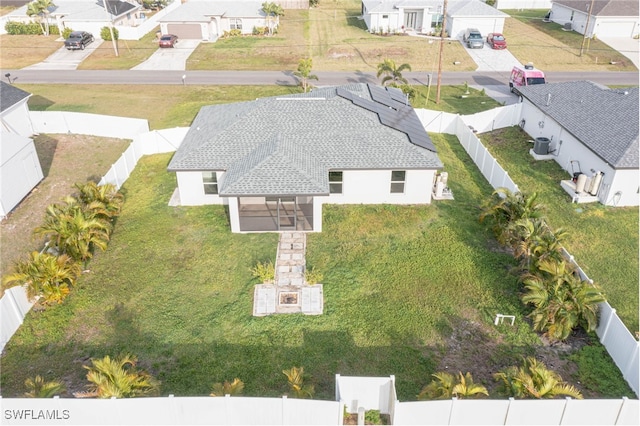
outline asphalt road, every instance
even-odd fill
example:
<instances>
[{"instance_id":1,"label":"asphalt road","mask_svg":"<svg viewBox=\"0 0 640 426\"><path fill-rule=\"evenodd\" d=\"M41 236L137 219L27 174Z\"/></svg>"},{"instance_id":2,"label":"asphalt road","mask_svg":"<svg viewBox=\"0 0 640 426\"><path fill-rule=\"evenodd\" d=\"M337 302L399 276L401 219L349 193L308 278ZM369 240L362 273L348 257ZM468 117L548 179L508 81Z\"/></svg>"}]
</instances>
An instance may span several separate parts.
<instances>
[{"instance_id":1,"label":"asphalt road","mask_svg":"<svg viewBox=\"0 0 640 426\"><path fill-rule=\"evenodd\" d=\"M11 83L32 84L122 84L142 85L146 84L207 85L295 85L297 80L291 71L198 71L96 70L39 70L22 69L18 70L1 70L1 78L7 79L6 74L10 73ZM639 72L545 72L549 83L582 80L588 80L605 85L624 85L637 86L639 82ZM479 86L487 86L508 85L509 72L447 72L442 74L442 85L457 85L466 82L470 85ZM350 83L380 83L373 72L320 72L313 72L320 78L312 83L319 86L338 85ZM410 72L403 74L411 84L428 84L430 76L428 72ZM432 85L436 85L437 73L431 73Z\"/></svg>"}]
</instances>

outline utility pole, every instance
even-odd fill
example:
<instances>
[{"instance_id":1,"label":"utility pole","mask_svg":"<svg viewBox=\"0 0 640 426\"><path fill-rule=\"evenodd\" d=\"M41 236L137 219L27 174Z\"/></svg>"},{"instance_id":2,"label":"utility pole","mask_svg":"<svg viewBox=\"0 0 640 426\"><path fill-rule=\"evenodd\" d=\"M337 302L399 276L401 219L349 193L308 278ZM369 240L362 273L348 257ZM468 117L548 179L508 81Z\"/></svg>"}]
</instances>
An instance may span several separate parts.
<instances>
[{"instance_id":1,"label":"utility pole","mask_svg":"<svg viewBox=\"0 0 640 426\"><path fill-rule=\"evenodd\" d=\"M585 43L586 39L586 35L589 29L590 18L593 11L594 1L596 0L591 0L591 4L588 11L585 29L583 34L583 38L582 42L579 56L581 57L583 53Z\"/></svg>"},{"instance_id":2,"label":"utility pole","mask_svg":"<svg viewBox=\"0 0 640 426\"><path fill-rule=\"evenodd\" d=\"M106 13L109 20L109 29L115 54L116 58L117 57L119 56L117 46L117 41L115 40L113 28L113 21L110 13L107 8L106 0L103 0L103 5Z\"/></svg>"},{"instance_id":3,"label":"utility pole","mask_svg":"<svg viewBox=\"0 0 640 426\"><path fill-rule=\"evenodd\" d=\"M442 14L443 12L443 18L442 23L440 45L439 51L438 68L437 83L436 100L436 104L440 103L441 80L442 72L442 68L443 52L444 42L446 30L446 20L447 6L448 0L444 0Z\"/></svg>"}]
</instances>

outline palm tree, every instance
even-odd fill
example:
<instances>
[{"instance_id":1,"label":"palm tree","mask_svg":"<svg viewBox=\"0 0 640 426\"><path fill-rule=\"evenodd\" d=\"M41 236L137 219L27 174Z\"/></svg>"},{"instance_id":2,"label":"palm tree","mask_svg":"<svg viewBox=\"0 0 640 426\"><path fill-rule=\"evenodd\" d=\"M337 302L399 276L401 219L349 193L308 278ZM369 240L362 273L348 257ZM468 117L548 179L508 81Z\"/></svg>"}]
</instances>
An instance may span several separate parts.
<instances>
[{"instance_id":1,"label":"palm tree","mask_svg":"<svg viewBox=\"0 0 640 426\"><path fill-rule=\"evenodd\" d=\"M297 71L294 72L294 75L299 78L304 91L306 93L309 86L308 80L312 79L313 80L318 80L318 76L311 74L312 64L312 58L304 58L299 60Z\"/></svg>"},{"instance_id":2,"label":"palm tree","mask_svg":"<svg viewBox=\"0 0 640 426\"><path fill-rule=\"evenodd\" d=\"M27 398L51 398L64 392L65 392L65 386L61 383L57 381L46 381L40 376L36 374L35 378L26 378L25 385L29 390L23 394Z\"/></svg>"},{"instance_id":3,"label":"palm tree","mask_svg":"<svg viewBox=\"0 0 640 426\"><path fill-rule=\"evenodd\" d=\"M269 35L273 35L274 23L276 24L279 23L279 17L284 15L284 9L279 4L272 2L264 2L262 5L262 11L264 11L267 16L267 23L269 30Z\"/></svg>"},{"instance_id":4,"label":"palm tree","mask_svg":"<svg viewBox=\"0 0 640 426\"><path fill-rule=\"evenodd\" d=\"M489 396L487 389L482 385L474 383L472 376L468 371L464 376L461 371L458 373L457 382L452 374L444 372L433 373L432 375L435 378L426 386L422 390L418 396L418 400L443 399L450 399L454 397L462 399L472 397L478 397L481 395Z\"/></svg>"},{"instance_id":5,"label":"palm tree","mask_svg":"<svg viewBox=\"0 0 640 426\"><path fill-rule=\"evenodd\" d=\"M231 382L226 381L223 383L215 383L212 387L212 391L209 396L222 396L229 395L233 396L242 395L244 388L244 383L240 379L236 378Z\"/></svg>"},{"instance_id":6,"label":"palm tree","mask_svg":"<svg viewBox=\"0 0 640 426\"><path fill-rule=\"evenodd\" d=\"M66 197L63 205L54 204L47 207L44 224L34 230L34 234L46 236L49 247L62 254L67 254L76 260L86 262L91 259L96 248L105 250L108 243L112 225L104 220L97 217L90 211L84 211L82 206L74 197Z\"/></svg>"},{"instance_id":7,"label":"palm tree","mask_svg":"<svg viewBox=\"0 0 640 426\"><path fill-rule=\"evenodd\" d=\"M559 374L549 369L541 362L532 357L523 358L523 365L520 367L511 366L493 375L496 380L501 382L501 391L507 396L518 398L534 398L538 399L549 398L553 398L559 396L567 396L582 400L582 395L575 387L564 382Z\"/></svg>"},{"instance_id":8,"label":"palm tree","mask_svg":"<svg viewBox=\"0 0 640 426\"><path fill-rule=\"evenodd\" d=\"M526 304L531 304L534 308L530 315L533 321L534 329L543 333L552 341L565 340L576 326L582 326L588 331L593 331L597 326L597 320L598 304L606 300L600 288L596 285L580 279L575 273L575 268L564 261L558 262L551 259L545 259L537 263L538 272L524 274L521 279L526 289L521 300Z\"/></svg>"},{"instance_id":9,"label":"palm tree","mask_svg":"<svg viewBox=\"0 0 640 426\"><path fill-rule=\"evenodd\" d=\"M304 385L304 367L293 367L289 370L283 370L283 374L287 377L290 388L296 398L312 398L314 393L314 385Z\"/></svg>"},{"instance_id":10,"label":"palm tree","mask_svg":"<svg viewBox=\"0 0 640 426\"><path fill-rule=\"evenodd\" d=\"M537 263L541 260L551 258L561 261L563 259L561 242L565 240L569 233L560 228L554 232L548 226L542 218L524 218L512 223L508 228L509 239L508 243L513 249L513 253L516 258L520 259L521 265L524 269L529 270L536 267Z\"/></svg>"},{"instance_id":11,"label":"palm tree","mask_svg":"<svg viewBox=\"0 0 640 426\"><path fill-rule=\"evenodd\" d=\"M126 398L157 395L159 391L160 384L157 380L147 373L136 369L137 357L126 354L112 360L108 355L101 359L92 359L92 366L83 366L88 370L87 379L91 384L89 386L89 392L73 394L77 397L118 398Z\"/></svg>"},{"instance_id":12,"label":"palm tree","mask_svg":"<svg viewBox=\"0 0 640 426\"><path fill-rule=\"evenodd\" d=\"M406 63L403 64L398 67L394 60L387 58L377 66L377 77L384 75L381 81L381 85L388 85L399 88L403 85L408 85L407 79L402 76L402 72L406 70L411 71L411 66Z\"/></svg>"},{"instance_id":13,"label":"palm tree","mask_svg":"<svg viewBox=\"0 0 640 426\"><path fill-rule=\"evenodd\" d=\"M15 266L15 272L5 277L3 281L3 287L7 288L18 285L26 285L28 299L32 300L39 296L43 297L43 304L60 303L66 296L69 292L70 286L74 285L81 271L80 265L70 257L66 255L55 256L47 253L39 253L35 251L30 254L28 261L18 261Z\"/></svg>"},{"instance_id":14,"label":"palm tree","mask_svg":"<svg viewBox=\"0 0 640 426\"><path fill-rule=\"evenodd\" d=\"M534 219L541 218L545 207L536 201L538 196L535 192L529 195L519 192L513 193L506 188L498 188L492 194L491 198L484 204L482 214L481 212L479 219L482 223L488 217L491 221L492 228L499 242L506 245L513 240L516 229L513 225L518 221L524 219Z\"/></svg>"},{"instance_id":15,"label":"palm tree","mask_svg":"<svg viewBox=\"0 0 640 426\"><path fill-rule=\"evenodd\" d=\"M48 18L50 13L49 8L56 7L52 0L35 0L27 5L27 10L26 12L29 17L37 16L40 25L44 35L49 35L49 20Z\"/></svg>"},{"instance_id":16,"label":"palm tree","mask_svg":"<svg viewBox=\"0 0 640 426\"><path fill-rule=\"evenodd\" d=\"M124 201L124 196L116 188L113 184L109 184L99 185L92 181L83 184L77 183L75 185L79 192L78 199L85 206L85 210L93 212L93 217L103 218L106 220L111 221L119 215Z\"/></svg>"}]
</instances>

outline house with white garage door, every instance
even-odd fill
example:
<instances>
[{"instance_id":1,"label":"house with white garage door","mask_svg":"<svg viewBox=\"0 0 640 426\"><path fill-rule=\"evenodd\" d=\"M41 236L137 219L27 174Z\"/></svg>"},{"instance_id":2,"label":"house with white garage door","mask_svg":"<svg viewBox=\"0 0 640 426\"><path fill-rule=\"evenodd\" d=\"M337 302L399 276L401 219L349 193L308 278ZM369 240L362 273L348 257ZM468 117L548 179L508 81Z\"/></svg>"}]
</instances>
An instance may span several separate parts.
<instances>
[{"instance_id":1,"label":"house with white garage door","mask_svg":"<svg viewBox=\"0 0 640 426\"><path fill-rule=\"evenodd\" d=\"M362 84L316 89L309 93L259 99L248 102L206 106L201 109L168 166L168 171L176 173L177 187L169 204L186 206L207 205L227 205L232 232L277 232L291 230L317 232L322 231L322 205L330 204L430 204L437 171L443 167L435 148L413 108L407 104L405 95L398 89Z\"/></svg>"},{"instance_id":2,"label":"house with white garage door","mask_svg":"<svg viewBox=\"0 0 640 426\"><path fill-rule=\"evenodd\" d=\"M639 14L640 9L638 0L554 0L551 7L550 20L561 25L568 25L572 30L589 37L597 36L602 38L613 37L636 37L639 33L639 25L640 21Z\"/></svg>"},{"instance_id":3,"label":"house with white garage door","mask_svg":"<svg viewBox=\"0 0 640 426\"><path fill-rule=\"evenodd\" d=\"M443 17L443 2L439 0L362 0L362 15L370 33L386 32L384 33L394 33L408 31L413 31L423 34L429 34L434 32L435 28L442 25ZM503 31L504 21L509 15L494 8L479 0L449 0L447 10L446 32L453 38L461 38L467 28L477 28L484 34Z\"/></svg>"},{"instance_id":4,"label":"house with white garage door","mask_svg":"<svg viewBox=\"0 0 640 426\"><path fill-rule=\"evenodd\" d=\"M266 14L262 9L262 2L249 0L231 1L192 0L185 3L159 20L162 34L174 34L183 39L192 39L212 41L223 35L225 31L240 30L242 34L252 34L254 27L264 27L268 26ZM279 18L275 17L275 27Z\"/></svg>"},{"instance_id":5,"label":"house with white garage door","mask_svg":"<svg viewBox=\"0 0 640 426\"><path fill-rule=\"evenodd\" d=\"M43 174L34 143L30 137L34 132L31 124L27 102L31 94L4 82L0 82L0 217L5 218L20 202L43 178Z\"/></svg>"}]
</instances>

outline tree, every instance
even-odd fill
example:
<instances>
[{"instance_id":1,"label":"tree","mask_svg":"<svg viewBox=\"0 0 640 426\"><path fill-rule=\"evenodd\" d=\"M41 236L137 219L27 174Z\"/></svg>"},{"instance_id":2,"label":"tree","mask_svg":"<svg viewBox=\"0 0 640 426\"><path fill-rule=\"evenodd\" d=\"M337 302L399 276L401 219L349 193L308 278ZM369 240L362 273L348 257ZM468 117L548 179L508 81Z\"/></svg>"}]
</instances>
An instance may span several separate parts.
<instances>
[{"instance_id":1,"label":"tree","mask_svg":"<svg viewBox=\"0 0 640 426\"><path fill-rule=\"evenodd\" d=\"M112 225L103 219L96 216L96 212L86 210L74 197L66 197L63 204L54 204L47 207L44 224L34 230L34 234L45 236L48 247L54 250L59 254L67 254L78 261L86 262L91 259L96 248L105 250L110 237Z\"/></svg>"},{"instance_id":2,"label":"tree","mask_svg":"<svg viewBox=\"0 0 640 426\"><path fill-rule=\"evenodd\" d=\"M486 219L490 219L492 227L498 241L502 244L508 245L513 239L515 231L514 225L517 221L528 218L531 219L541 218L545 207L536 201L538 196L535 192L529 195L519 192L512 193L511 191L505 188L498 188L492 194L489 200L484 204L482 213L478 219L482 222Z\"/></svg>"},{"instance_id":3,"label":"tree","mask_svg":"<svg viewBox=\"0 0 640 426\"><path fill-rule=\"evenodd\" d=\"M60 303L66 296L69 293L70 287L74 285L81 271L80 265L70 257L66 255L55 256L47 253L39 253L35 251L30 254L28 261L19 261L15 266L15 272L5 277L3 281L3 286L7 288L18 285L26 285L28 299L32 300L39 296L43 297L42 304Z\"/></svg>"},{"instance_id":4,"label":"tree","mask_svg":"<svg viewBox=\"0 0 640 426\"><path fill-rule=\"evenodd\" d=\"M443 399L450 399L454 397L461 399L463 398L476 397L483 395L488 396L488 390L482 385L474 383L472 376L468 371L464 376L461 371L458 373L457 382L452 374L444 372L433 373L432 375L435 378L426 386L422 390L418 396L418 400Z\"/></svg>"},{"instance_id":5,"label":"tree","mask_svg":"<svg viewBox=\"0 0 640 426\"><path fill-rule=\"evenodd\" d=\"M233 396L242 395L244 388L244 383L240 379L236 378L231 382L226 381L223 383L216 383L212 386L212 390L209 396L222 396L229 395Z\"/></svg>"},{"instance_id":6,"label":"tree","mask_svg":"<svg viewBox=\"0 0 640 426\"><path fill-rule=\"evenodd\" d=\"M272 2L264 2L262 5L262 9L265 13L267 18L267 25L269 29L269 35L273 35L273 31L275 26L279 25L279 17L284 15L284 9L279 4Z\"/></svg>"},{"instance_id":7,"label":"tree","mask_svg":"<svg viewBox=\"0 0 640 426\"><path fill-rule=\"evenodd\" d=\"M521 398L534 398L538 399L549 398L553 398L559 396L567 396L582 400L582 395L575 387L564 382L559 374L549 369L541 362L532 357L523 358L523 365L520 367L513 366L494 374L494 378L501 383L501 392L510 397Z\"/></svg>"},{"instance_id":8,"label":"tree","mask_svg":"<svg viewBox=\"0 0 640 426\"><path fill-rule=\"evenodd\" d=\"M56 7L52 0L35 0L27 5L27 10L26 12L29 17L37 16L40 25L44 35L49 36L49 20L50 8Z\"/></svg>"},{"instance_id":9,"label":"tree","mask_svg":"<svg viewBox=\"0 0 640 426\"><path fill-rule=\"evenodd\" d=\"M160 383L147 372L136 370L137 357L126 354L112 360L108 355L101 359L91 359L92 365L83 367L88 370L87 379L90 383L89 387L89 392L73 394L77 397L118 398L128 398L142 396L150 396L159 394Z\"/></svg>"},{"instance_id":10,"label":"tree","mask_svg":"<svg viewBox=\"0 0 640 426\"><path fill-rule=\"evenodd\" d=\"M550 258L556 259L559 261L563 259L561 242L566 239L568 233L561 228L553 232L542 218L525 218L516 221L507 227L508 243L513 249L514 256L519 259L523 268L529 270L536 267L538 261Z\"/></svg>"},{"instance_id":11,"label":"tree","mask_svg":"<svg viewBox=\"0 0 640 426\"><path fill-rule=\"evenodd\" d=\"M399 88L403 85L408 85L407 79L402 76L402 72L406 70L411 71L411 66L406 63L403 64L398 67L392 59L387 58L377 66L377 77L384 75L381 81L381 84Z\"/></svg>"},{"instance_id":12,"label":"tree","mask_svg":"<svg viewBox=\"0 0 640 426\"><path fill-rule=\"evenodd\" d=\"M299 398L312 398L314 393L314 385L304 385L304 367L293 367L289 370L283 370L283 374L287 377L289 385L294 397Z\"/></svg>"},{"instance_id":13,"label":"tree","mask_svg":"<svg viewBox=\"0 0 640 426\"><path fill-rule=\"evenodd\" d=\"M113 184L109 184L99 185L92 181L83 184L77 183L75 185L79 192L78 199L84 206L85 210L92 212L92 216L104 219L110 222L114 220L120 213L124 200L124 196L116 188Z\"/></svg>"},{"instance_id":14,"label":"tree","mask_svg":"<svg viewBox=\"0 0 640 426\"><path fill-rule=\"evenodd\" d=\"M588 331L593 331L597 326L597 318L598 304L606 300L600 288L596 285L580 279L575 273L575 268L564 261L559 262L552 259L545 259L537 263L537 272L524 274L521 279L526 289L521 300L526 304L533 305L534 309L529 315L533 321L534 329L545 334L552 341L565 340L576 326L582 326Z\"/></svg>"},{"instance_id":15,"label":"tree","mask_svg":"<svg viewBox=\"0 0 640 426\"><path fill-rule=\"evenodd\" d=\"M23 394L27 398L51 398L64 392L65 392L65 386L61 383L57 381L46 381L40 376L36 374L35 378L26 378L25 385L29 390Z\"/></svg>"},{"instance_id":16,"label":"tree","mask_svg":"<svg viewBox=\"0 0 640 426\"><path fill-rule=\"evenodd\" d=\"M305 93L306 93L309 86L308 80L312 79L313 80L318 80L318 76L311 74L312 64L312 58L304 58L299 60L297 71L294 72L294 75L300 79L300 83L302 86Z\"/></svg>"}]
</instances>

